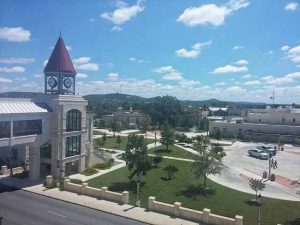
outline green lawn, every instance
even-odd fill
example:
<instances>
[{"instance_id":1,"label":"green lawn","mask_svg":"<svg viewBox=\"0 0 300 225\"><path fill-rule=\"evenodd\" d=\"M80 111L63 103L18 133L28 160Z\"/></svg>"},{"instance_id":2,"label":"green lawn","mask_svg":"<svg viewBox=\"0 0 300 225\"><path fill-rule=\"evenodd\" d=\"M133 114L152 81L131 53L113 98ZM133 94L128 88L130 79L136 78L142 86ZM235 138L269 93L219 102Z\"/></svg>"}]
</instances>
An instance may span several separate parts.
<instances>
[{"instance_id":1,"label":"green lawn","mask_svg":"<svg viewBox=\"0 0 300 225\"><path fill-rule=\"evenodd\" d=\"M184 149L178 147L174 145L170 145L168 150L167 150L165 145L161 145L161 146L156 147L149 150L148 152L152 154L158 154L163 156L167 156L181 158L191 159L193 158L193 154L184 150Z\"/></svg>"},{"instance_id":2,"label":"green lawn","mask_svg":"<svg viewBox=\"0 0 300 225\"><path fill-rule=\"evenodd\" d=\"M122 141L120 145L116 143L117 138L117 134L116 137L107 137L105 143L102 147L105 148L121 150L125 150L126 148L127 143L128 139L129 138L121 136L121 139ZM154 143L154 139L145 139L146 144Z\"/></svg>"},{"instance_id":3,"label":"green lawn","mask_svg":"<svg viewBox=\"0 0 300 225\"><path fill-rule=\"evenodd\" d=\"M257 210L256 206L249 204L249 200L255 198L255 196L231 189L208 180L208 184L214 189L214 193L203 195L196 187L197 181L191 171L191 163L187 162L163 159L158 168L154 168L143 178L144 182L142 188L141 201L142 207L146 207L148 196L155 196L158 201L174 204L175 200L181 202L184 207L200 210L207 208L211 209L213 213L234 218L236 214L244 216L245 225L251 225L255 224ZM300 208L300 202L295 202L263 198L263 205L261 210L262 214L262 225L274 225L283 223L288 220L293 220L299 216ZM130 203L134 205L135 199L134 191L136 186L134 181L129 182L128 177L129 173L127 168L123 168L90 180L88 182L90 186L98 188L104 186L108 186L110 190L120 192L126 190L130 191ZM165 180L166 175L162 168L170 164L176 166L179 170L175 175L174 180Z\"/></svg>"}]
</instances>

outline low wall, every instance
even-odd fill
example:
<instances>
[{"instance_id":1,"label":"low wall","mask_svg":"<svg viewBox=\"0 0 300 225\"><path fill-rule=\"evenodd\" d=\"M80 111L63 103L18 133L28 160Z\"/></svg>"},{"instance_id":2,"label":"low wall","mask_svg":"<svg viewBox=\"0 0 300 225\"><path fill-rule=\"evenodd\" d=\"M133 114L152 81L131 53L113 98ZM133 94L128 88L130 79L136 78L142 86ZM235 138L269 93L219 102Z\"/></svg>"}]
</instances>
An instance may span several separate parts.
<instances>
[{"instance_id":1,"label":"low wall","mask_svg":"<svg viewBox=\"0 0 300 225\"><path fill-rule=\"evenodd\" d=\"M182 207L180 202L175 202L174 205L168 204L162 202L156 201L156 197L149 197L148 200L148 210L153 211L181 218L198 222L205 224L216 225L243 225L243 217L241 216L236 215L234 219L213 214L210 213L210 209L204 209L203 212Z\"/></svg>"},{"instance_id":2,"label":"low wall","mask_svg":"<svg viewBox=\"0 0 300 225\"><path fill-rule=\"evenodd\" d=\"M128 204L129 202L129 192L125 191L121 193L119 193L110 191L109 192L107 187L103 187L100 189L89 187L87 183L83 183L82 185L76 184L71 183L69 179L64 180L64 188L65 190L81 194L106 200L115 202L121 204Z\"/></svg>"}]
</instances>

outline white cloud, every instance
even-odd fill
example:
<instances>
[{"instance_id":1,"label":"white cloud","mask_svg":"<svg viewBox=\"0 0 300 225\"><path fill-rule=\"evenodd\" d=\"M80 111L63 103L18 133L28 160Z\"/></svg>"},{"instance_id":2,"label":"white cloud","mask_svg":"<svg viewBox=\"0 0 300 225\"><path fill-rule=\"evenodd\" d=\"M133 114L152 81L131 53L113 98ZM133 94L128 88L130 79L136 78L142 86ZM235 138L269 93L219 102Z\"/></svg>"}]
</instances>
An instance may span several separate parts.
<instances>
[{"instance_id":1,"label":"white cloud","mask_svg":"<svg viewBox=\"0 0 300 225\"><path fill-rule=\"evenodd\" d=\"M91 59L90 57L80 57L76 59L73 59L73 63L76 64L82 64L89 63Z\"/></svg>"},{"instance_id":2,"label":"white cloud","mask_svg":"<svg viewBox=\"0 0 300 225\"><path fill-rule=\"evenodd\" d=\"M286 51L291 48L287 45L285 45L281 47L281 51Z\"/></svg>"},{"instance_id":3,"label":"white cloud","mask_svg":"<svg viewBox=\"0 0 300 225\"><path fill-rule=\"evenodd\" d=\"M9 64L27 64L35 62L35 59L33 58L21 58L11 57L9 58L0 58L0 63Z\"/></svg>"},{"instance_id":4,"label":"white cloud","mask_svg":"<svg viewBox=\"0 0 300 225\"><path fill-rule=\"evenodd\" d=\"M159 73L168 73L175 72L175 69L171 66L164 66L162 67L156 68L154 71L154 72Z\"/></svg>"},{"instance_id":5,"label":"white cloud","mask_svg":"<svg viewBox=\"0 0 300 225\"><path fill-rule=\"evenodd\" d=\"M128 4L124 2L120 1L117 1L116 7L118 8L113 11L114 12L105 12L101 14L101 18L107 19L108 20L114 24L116 25L120 25L125 23L126 22L127 22L137 15L139 13L143 11L144 9L143 5L142 7L142 2L144 2L140 0L134 5L128 6ZM117 26L118 27L112 28L112 31L120 31L121 27Z\"/></svg>"},{"instance_id":6,"label":"white cloud","mask_svg":"<svg viewBox=\"0 0 300 225\"><path fill-rule=\"evenodd\" d=\"M81 79L89 78L88 77L88 75L84 73L77 73L76 78Z\"/></svg>"},{"instance_id":7,"label":"white cloud","mask_svg":"<svg viewBox=\"0 0 300 225\"><path fill-rule=\"evenodd\" d=\"M28 41L30 40L31 32L27 30L26 30L22 27L4 27L0 28L0 39L1 39L13 42L23 42Z\"/></svg>"},{"instance_id":8,"label":"white cloud","mask_svg":"<svg viewBox=\"0 0 300 225\"><path fill-rule=\"evenodd\" d=\"M224 90L225 94L232 95L242 95L246 93L246 90L238 86L231 86L233 87L229 87Z\"/></svg>"},{"instance_id":9,"label":"white cloud","mask_svg":"<svg viewBox=\"0 0 300 225\"><path fill-rule=\"evenodd\" d=\"M298 3L296 2L290 2L286 4L285 9L285 10L294 11L297 9L298 5Z\"/></svg>"},{"instance_id":10,"label":"white cloud","mask_svg":"<svg viewBox=\"0 0 300 225\"><path fill-rule=\"evenodd\" d=\"M15 66L17 67L6 68L8 67L0 67L0 72L9 73L20 73L25 72L25 68L23 67Z\"/></svg>"},{"instance_id":11,"label":"white cloud","mask_svg":"<svg viewBox=\"0 0 300 225\"><path fill-rule=\"evenodd\" d=\"M292 76L289 74L290 76L287 75L283 77L266 76L261 78L261 80L265 81L267 84L272 85L282 85L292 83L294 82L294 77L290 77Z\"/></svg>"},{"instance_id":12,"label":"white cloud","mask_svg":"<svg viewBox=\"0 0 300 225\"><path fill-rule=\"evenodd\" d=\"M95 71L99 70L99 68L98 64L92 63L88 63L84 64L80 64L75 66L76 69L83 70Z\"/></svg>"},{"instance_id":13,"label":"white cloud","mask_svg":"<svg viewBox=\"0 0 300 225\"><path fill-rule=\"evenodd\" d=\"M242 76L242 78L247 79L252 78L254 76L250 74L245 74L247 75Z\"/></svg>"},{"instance_id":14,"label":"white cloud","mask_svg":"<svg viewBox=\"0 0 300 225\"><path fill-rule=\"evenodd\" d=\"M114 81L118 79L119 78L119 74L117 73L110 73L107 75L107 79L111 81Z\"/></svg>"},{"instance_id":15,"label":"white cloud","mask_svg":"<svg viewBox=\"0 0 300 225\"><path fill-rule=\"evenodd\" d=\"M227 66L221 67L214 69L212 73L215 74L229 73L233 73L244 72L248 71L248 68L244 66L239 67L230 65L225 65Z\"/></svg>"},{"instance_id":16,"label":"white cloud","mask_svg":"<svg viewBox=\"0 0 300 225\"><path fill-rule=\"evenodd\" d=\"M205 47L210 46L212 43L211 39L210 41L204 42L203 43L199 42L195 43L191 48L192 48L191 50L187 50L184 48L180 49L176 51L176 55L180 57L191 58L195 58L200 54L202 49Z\"/></svg>"},{"instance_id":17,"label":"white cloud","mask_svg":"<svg viewBox=\"0 0 300 225\"><path fill-rule=\"evenodd\" d=\"M241 59L243 60L239 60L235 62L235 64L240 65L245 65L249 64L247 60Z\"/></svg>"},{"instance_id":18,"label":"white cloud","mask_svg":"<svg viewBox=\"0 0 300 225\"><path fill-rule=\"evenodd\" d=\"M226 82L219 82L214 84L217 86L225 86L226 84Z\"/></svg>"},{"instance_id":19,"label":"white cloud","mask_svg":"<svg viewBox=\"0 0 300 225\"><path fill-rule=\"evenodd\" d=\"M254 81L248 81L243 84L245 85L260 85L261 83L261 82L257 80L252 80Z\"/></svg>"},{"instance_id":20,"label":"white cloud","mask_svg":"<svg viewBox=\"0 0 300 225\"><path fill-rule=\"evenodd\" d=\"M48 59L47 59L43 61L43 66L45 67L47 64L48 63Z\"/></svg>"},{"instance_id":21,"label":"white cloud","mask_svg":"<svg viewBox=\"0 0 300 225\"><path fill-rule=\"evenodd\" d=\"M243 49L243 46L237 45L232 48L232 49L236 51L237 50Z\"/></svg>"},{"instance_id":22,"label":"white cloud","mask_svg":"<svg viewBox=\"0 0 300 225\"><path fill-rule=\"evenodd\" d=\"M73 59L73 62L76 69L83 70L95 71L99 70L99 65L95 63L90 63L91 59L90 57L80 57L76 59Z\"/></svg>"},{"instance_id":23,"label":"white cloud","mask_svg":"<svg viewBox=\"0 0 300 225\"><path fill-rule=\"evenodd\" d=\"M130 56L129 61L133 61L132 62L136 61L136 58L135 57L131 57Z\"/></svg>"},{"instance_id":24,"label":"white cloud","mask_svg":"<svg viewBox=\"0 0 300 225\"><path fill-rule=\"evenodd\" d=\"M162 79L167 80L182 80L183 78L179 72L171 72L173 73L169 73L162 76Z\"/></svg>"},{"instance_id":25,"label":"white cloud","mask_svg":"<svg viewBox=\"0 0 300 225\"><path fill-rule=\"evenodd\" d=\"M42 78L43 76L43 74L36 74L35 73L34 78Z\"/></svg>"},{"instance_id":26,"label":"white cloud","mask_svg":"<svg viewBox=\"0 0 300 225\"><path fill-rule=\"evenodd\" d=\"M209 24L215 26L219 26L223 24L225 20L225 18L233 13L233 12L246 7L250 4L247 0L230 0L227 4L219 6L218 6L214 4L205 4L198 7L190 7L184 10L184 12L178 17L177 21L180 22L184 23L186 25L191 27L201 25L207 25Z\"/></svg>"},{"instance_id":27,"label":"white cloud","mask_svg":"<svg viewBox=\"0 0 300 225\"><path fill-rule=\"evenodd\" d=\"M299 46L292 47L285 51L285 54L287 55L287 59L288 58L294 63L299 64L300 62L300 45L297 45Z\"/></svg>"},{"instance_id":28,"label":"white cloud","mask_svg":"<svg viewBox=\"0 0 300 225\"><path fill-rule=\"evenodd\" d=\"M118 26L113 26L110 31L114 31L119 32L123 30L122 27Z\"/></svg>"},{"instance_id":29,"label":"white cloud","mask_svg":"<svg viewBox=\"0 0 300 225\"><path fill-rule=\"evenodd\" d=\"M11 83L14 82L10 79L4 78L5 77L0 77L0 83Z\"/></svg>"}]
</instances>

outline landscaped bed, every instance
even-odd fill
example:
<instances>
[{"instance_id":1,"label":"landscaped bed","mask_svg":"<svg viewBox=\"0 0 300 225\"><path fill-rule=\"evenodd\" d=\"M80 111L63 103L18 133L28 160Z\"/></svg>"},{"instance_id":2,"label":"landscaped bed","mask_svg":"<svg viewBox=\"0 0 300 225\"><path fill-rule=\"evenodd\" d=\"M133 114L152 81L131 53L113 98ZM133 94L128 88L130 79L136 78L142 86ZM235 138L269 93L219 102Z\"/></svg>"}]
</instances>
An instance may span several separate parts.
<instances>
[{"instance_id":1,"label":"landscaped bed","mask_svg":"<svg viewBox=\"0 0 300 225\"><path fill-rule=\"evenodd\" d=\"M142 207L146 207L148 196L155 196L157 200L168 203L181 202L184 207L200 210L207 208L211 209L212 213L234 218L236 214L244 216L245 225L251 225L256 224L257 207L252 204L251 200L256 197L253 195L237 191L218 184L208 180L208 185L212 187L212 191L205 195L197 186L198 182L191 170L191 163L182 161L171 160L163 159L157 168L153 168L143 179L141 198ZM299 215L300 209L300 202L287 201L272 199L263 197L263 205L261 209L262 213L262 224L266 225L283 224L287 221L296 219ZM88 182L90 186L99 188L103 186L108 186L110 190L120 192L127 190L130 191L130 203L134 204L136 197L134 193L136 188L136 182L127 180L129 173L127 168L125 167L90 180ZM168 165L173 165L177 167L178 171L171 180L166 179L166 172L162 170Z\"/></svg>"},{"instance_id":2,"label":"landscaped bed","mask_svg":"<svg viewBox=\"0 0 300 225\"><path fill-rule=\"evenodd\" d=\"M117 142L117 135L114 137L106 137L106 140L103 146L101 146L101 148L105 148L121 150L125 150L127 144L128 138L123 136L119 137L121 138L121 142L119 145ZM153 139L145 139L145 143L148 144L154 143L156 141Z\"/></svg>"},{"instance_id":3,"label":"landscaped bed","mask_svg":"<svg viewBox=\"0 0 300 225\"><path fill-rule=\"evenodd\" d=\"M159 146L151 149L150 148L148 152L151 154L157 154L163 156L167 156L179 158L192 159L193 159L193 154L185 150L174 145L170 145L168 151L165 145L161 145Z\"/></svg>"}]
</instances>

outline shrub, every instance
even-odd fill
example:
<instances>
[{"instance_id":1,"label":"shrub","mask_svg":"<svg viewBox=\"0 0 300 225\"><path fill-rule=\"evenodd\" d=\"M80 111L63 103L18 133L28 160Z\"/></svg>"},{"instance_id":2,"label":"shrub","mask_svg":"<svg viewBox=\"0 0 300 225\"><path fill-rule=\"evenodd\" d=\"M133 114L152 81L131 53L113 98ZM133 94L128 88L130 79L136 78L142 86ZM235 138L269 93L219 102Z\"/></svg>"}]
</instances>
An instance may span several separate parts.
<instances>
[{"instance_id":1,"label":"shrub","mask_svg":"<svg viewBox=\"0 0 300 225\"><path fill-rule=\"evenodd\" d=\"M94 168L90 167L92 168L88 168L84 170L81 174L85 175L86 176L90 176L97 173L98 171Z\"/></svg>"},{"instance_id":2,"label":"shrub","mask_svg":"<svg viewBox=\"0 0 300 225\"><path fill-rule=\"evenodd\" d=\"M158 164L162 161L162 157L158 155L154 156L152 160L155 166L156 168Z\"/></svg>"},{"instance_id":3,"label":"shrub","mask_svg":"<svg viewBox=\"0 0 300 225\"><path fill-rule=\"evenodd\" d=\"M74 184L82 184L83 182L79 179L70 179L70 182Z\"/></svg>"},{"instance_id":4,"label":"shrub","mask_svg":"<svg viewBox=\"0 0 300 225\"><path fill-rule=\"evenodd\" d=\"M178 171L177 167L172 165L169 165L165 167L164 170L167 174L167 179L170 180L171 180L174 174Z\"/></svg>"},{"instance_id":5,"label":"shrub","mask_svg":"<svg viewBox=\"0 0 300 225\"><path fill-rule=\"evenodd\" d=\"M114 160L115 159L111 158L110 159L102 163L97 163L97 164L93 166L93 168L101 170L106 169L108 169L112 167Z\"/></svg>"}]
</instances>

